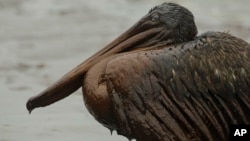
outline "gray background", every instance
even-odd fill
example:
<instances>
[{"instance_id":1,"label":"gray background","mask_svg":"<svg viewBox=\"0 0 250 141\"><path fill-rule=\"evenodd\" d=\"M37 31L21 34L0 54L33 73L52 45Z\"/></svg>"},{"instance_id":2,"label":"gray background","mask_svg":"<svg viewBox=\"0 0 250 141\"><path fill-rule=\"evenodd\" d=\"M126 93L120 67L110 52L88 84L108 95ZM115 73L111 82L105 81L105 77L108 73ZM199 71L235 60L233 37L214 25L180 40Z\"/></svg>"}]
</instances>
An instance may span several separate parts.
<instances>
[{"instance_id":1,"label":"gray background","mask_svg":"<svg viewBox=\"0 0 250 141\"><path fill-rule=\"evenodd\" d=\"M46 108L42 108L35 110L30 116L26 110L25 103L28 98L38 93L54 82L64 74L98 50L107 44L137 21L153 7L157 4L164 2L160 0L149 1L137 0L42 0L0 0L0 108L0 141L104 141L127 141L124 137L115 135L111 136L109 131L94 120L92 116L87 112L82 101L81 90L67 98ZM249 42L250 40L250 17L249 0L211 0L207 1L195 0L172 0L190 9L193 13L199 30L199 34L205 31L226 31Z\"/></svg>"}]
</instances>

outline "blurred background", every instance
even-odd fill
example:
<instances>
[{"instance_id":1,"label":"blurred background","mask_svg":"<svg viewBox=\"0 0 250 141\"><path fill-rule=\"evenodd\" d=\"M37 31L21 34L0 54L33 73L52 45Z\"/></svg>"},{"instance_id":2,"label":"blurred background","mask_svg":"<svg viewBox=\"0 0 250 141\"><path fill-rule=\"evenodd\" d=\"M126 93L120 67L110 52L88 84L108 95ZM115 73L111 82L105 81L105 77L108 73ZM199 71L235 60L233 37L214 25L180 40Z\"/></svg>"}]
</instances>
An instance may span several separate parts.
<instances>
[{"instance_id":1,"label":"blurred background","mask_svg":"<svg viewBox=\"0 0 250 141\"><path fill-rule=\"evenodd\" d=\"M28 98L35 95L47 87L78 64L110 42L147 13L149 9L166 1L158 0L151 1L135 0L63 0L0 0L0 141L90 141L127 141L127 139L114 133L111 137L110 131L100 125L93 118L86 110L82 100L81 90L63 100L48 107L35 110L30 116L26 110L25 105ZM206 31L223 31L228 32L245 40L250 42L250 25L249 10L250 0L211 0L207 1L193 0L171 0L188 8L194 14L198 29L200 34Z\"/></svg>"}]
</instances>

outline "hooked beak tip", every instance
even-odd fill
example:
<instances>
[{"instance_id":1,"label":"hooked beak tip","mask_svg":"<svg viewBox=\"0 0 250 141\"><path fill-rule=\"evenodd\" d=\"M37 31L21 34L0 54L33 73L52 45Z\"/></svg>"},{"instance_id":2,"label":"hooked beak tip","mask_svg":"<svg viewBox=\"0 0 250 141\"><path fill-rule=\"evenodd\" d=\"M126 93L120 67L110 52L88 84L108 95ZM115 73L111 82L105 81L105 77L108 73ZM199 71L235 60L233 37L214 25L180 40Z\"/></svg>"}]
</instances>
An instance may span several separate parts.
<instances>
[{"instance_id":1,"label":"hooked beak tip","mask_svg":"<svg viewBox=\"0 0 250 141\"><path fill-rule=\"evenodd\" d=\"M30 115L33 109L34 109L31 102L30 103L30 99L26 104L26 107L29 113Z\"/></svg>"},{"instance_id":2,"label":"hooked beak tip","mask_svg":"<svg viewBox=\"0 0 250 141\"><path fill-rule=\"evenodd\" d=\"M31 114L32 110L28 110L29 114Z\"/></svg>"}]
</instances>

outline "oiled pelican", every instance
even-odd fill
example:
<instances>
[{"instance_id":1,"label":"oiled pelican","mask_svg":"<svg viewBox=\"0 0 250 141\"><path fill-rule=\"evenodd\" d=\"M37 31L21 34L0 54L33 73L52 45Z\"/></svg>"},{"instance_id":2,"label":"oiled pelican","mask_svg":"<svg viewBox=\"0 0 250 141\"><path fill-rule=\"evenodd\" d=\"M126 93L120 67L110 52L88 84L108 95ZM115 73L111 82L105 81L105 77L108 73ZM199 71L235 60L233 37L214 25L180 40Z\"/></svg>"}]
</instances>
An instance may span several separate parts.
<instances>
[{"instance_id":1,"label":"oiled pelican","mask_svg":"<svg viewBox=\"0 0 250 141\"><path fill-rule=\"evenodd\" d=\"M29 99L27 103L27 109L31 112L34 108L47 106L69 95L82 86L83 90L83 95L86 106L90 113L103 125L111 130L117 130L118 133L125 136L130 139L134 139L141 141L223 141L228 139L229 129L229 124L250 124L250 47L248 43L227 33L213 32L208 32L196 37L197 31L193 16L191 12L182 6L172 3L164 3L152 9L138 22L114 41L85 61L68 73L53 85L38 95Z\"/></svg>"}]
</instances>

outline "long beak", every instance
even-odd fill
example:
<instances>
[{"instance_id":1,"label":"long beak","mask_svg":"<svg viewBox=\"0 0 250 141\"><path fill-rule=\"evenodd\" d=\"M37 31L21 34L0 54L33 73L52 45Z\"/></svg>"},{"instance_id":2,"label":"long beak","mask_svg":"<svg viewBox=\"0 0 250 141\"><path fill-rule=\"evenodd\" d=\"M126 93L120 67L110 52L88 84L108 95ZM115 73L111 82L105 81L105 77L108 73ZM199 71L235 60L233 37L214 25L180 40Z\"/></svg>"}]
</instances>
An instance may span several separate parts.
<instances>
[{"instance_id":1,"label":"long beak","mask_svg":"<svg viewBox=\"0 0 250 141\"><path fill-rule=\"evenodd\" d=\"M121 52L131 50L139 44L141 44L162 30L162 28L160 27L151 28L147 30L145 29L141 29L140 26L140 22L139 22L133 26L112 42L79 65L65 75L55 83L51 86L46 89L39 94L35 96L30 98L26 104L28 110L30 114L33 109L34 109L38 107L44 107L64 98L68 96L79 88L80 88L82 84L83 78L86 72L94 65L105 58L114 54L121 53Z\"/></svg>"}]
</instances>

